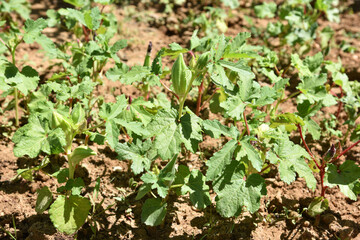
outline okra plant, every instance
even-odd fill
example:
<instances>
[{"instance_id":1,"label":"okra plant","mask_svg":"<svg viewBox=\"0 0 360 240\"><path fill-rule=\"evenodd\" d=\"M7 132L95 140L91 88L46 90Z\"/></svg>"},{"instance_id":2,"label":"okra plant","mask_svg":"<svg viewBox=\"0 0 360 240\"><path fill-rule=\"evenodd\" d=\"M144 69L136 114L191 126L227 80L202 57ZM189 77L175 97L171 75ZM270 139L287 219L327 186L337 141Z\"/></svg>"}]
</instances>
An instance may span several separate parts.
<instances>
[{"instance_id":1,"label":"okra plant","mask_svg":"<svg viewBox=\"0 0 360 240\"><path fill-rule=\"evenodd\" d=\"M16 59L16 49L23 43L31 44L35 42L39 43L50 57L56 56L56 49L54 43L40 32L47 26L45 19L40 18L36 20L27 19L24 26L21 30L18 28L10 28L9 32L0 34L0 43L7 49L7 53L11 60L5 59L1 59L1 65L0 90L5 92L1 95L4 97L10 95L14 95L15 123L16 127L19 127L19 102L22 97L25 101L25 112L28 112L27 105L29 93L37 88L39 80L39 73L30 66L18 66L19 59ZM5 24L5 21L0 22L0 26Z\"/></svg>"},{"instance_id":2,"label":"okra plant","mask_svg":"<svg viewBox=\"0 0 360 240\"><path fill-rule=\"evenodd\" d=\"M273 170L288 185L298 177L304 178L307 186L314 191L319 184L320 196L314 198L308 209L309 216L318 216L328 209L327 188L336 186L353 201L360 193L360 168L356 162L348 159L340 165L340 158L360 143L360 127L358 123L360 100L358 81L350 81L339 63L324 60L325 51L303 59L302 55L308 50L306 43L314 41L318 18L323 14L335 20L336 14L329 1L316 1L314 8L308 1L291 1L281 6L278 13L276 4L264 3L255 7L255 14L262 18L277 15L288 23L268 24L268 34L281 37L288 44L301 46L298 53L292 53L286 66L277 53L265 46L254 46L247 43L251 33L243 32L233 38L217 34L198 37L198 31L194 32L187 47L174 43L160 49L151 60L152 42L148 43L144 61L133 66L126 65L117 55L118 51L126 47L126 40L111 41L117 30L115 15L104 12L108 0L82 1L66 0L75 7L47 12L48 19L26 20L24 28L20 30L12 26L10 30L0 34L2 44L11 60L0 58L0 89L4 91L3 96L14 95L16 126L20 125L18 113L19 99L23 100L28 119L13 135L14 155L20 157L38 158L42 162L36 167L18 170L18 175L28 180L33 180L33 172L40 170L56 178L59 184L55 195L46 186L38 191L36 211L41 214L49 208L50 219L59 231L72 235L88 220L94 232L97 228L91 216L96 212L95 196L99 192L100 178L96 181L94 194L84 194L85 182L75 171L83 159L97 155L89 145L96 143L99 147L108 146L117 154L119 160L128 161L135 180L141 182L134 200L143 202L141 219L146 225L155 226L163 223L168 210L168 201L172 195L183 196L188 195L193 206L201 211L214 203L219 214L224 217L236 217L246 210L253 214L260 208L262 197L266 195L266 174ZM18 46L24 42L30 44L37 41L48 56L58 60L51 67L58 66L57 71L40 83L37 71L29 66L20 67L15 53ZM104 78L126 85L134 84L142 93L138 96L123 94L115 97L116 102L106 102L96 91L98 86L105 83ZM67 41L57 45L40 33L46 26L64 28L75 35L76 41ZM205 137L220 139L221 145L209 156L201 144ZM332 142L328 150L319 158L311 149L311 142L316 143ZM66 160L68 166L49 173L45 168L58 158ZM209 8L216 22L226 18L214 8ZM186 164L195 157L205 168L198 169ZM324 115L324 108L336 105L336 113ZM220 1L233 8L238 7L237 1ZM331 31L324 30L327 37L324 46L330 42ZM290 112L284 104L294 104L296 110ZM207 111L216 114L216 119L208 119ZM163 66L164 58L170 58L170 66ZM341 124L348 128L345 133L339 130ZM296 135L300 135L301 142L296 142ZM320 184L315 178L318 173L320 177Z\"/></svg>"}]
</instances>

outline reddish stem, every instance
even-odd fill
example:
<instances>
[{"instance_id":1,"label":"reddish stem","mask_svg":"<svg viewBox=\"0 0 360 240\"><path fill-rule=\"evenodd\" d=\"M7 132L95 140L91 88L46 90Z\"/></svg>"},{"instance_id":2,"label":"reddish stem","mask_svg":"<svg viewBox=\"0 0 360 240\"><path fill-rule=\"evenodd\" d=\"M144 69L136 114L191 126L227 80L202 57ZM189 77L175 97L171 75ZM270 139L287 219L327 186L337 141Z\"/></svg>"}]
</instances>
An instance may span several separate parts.
<instances>
[{"instance_id":1,"label":"reddish stem","mask_svg":"<svg viewBox=\"0 0 360 240\"><path fill-rule=\"evenodd\" d=\"M302 140L304 144L307 151L312 158L316 165L319 170L321 170L321 167L319 163L318 163L313 155L310 150L303 136L302 131L300 124L297 124L298 129Z\"/></svg>"},{"instance_id":2,"label":"reddish stem","mask_svg":"<svg viewBox=\"0 0 360 240\"><path fill-rule=\"evenodd\" d=\"M280 76L281 74L276 65L275 67L274 67L277 75Z\"/></svg>"},{"instance_id":3,"label":"reddish stem","mask_svg":"<svg viewBox=\"0 0 360 240\"><path fill-rule=\"evenodd\" d=\"M216 88L214 92L212 94L203 104L200 109L201 110L205 107L206 103L208 103L214 96L217 92L219 89L220 91L220 88Z\"/></svg>"},{"instance_id":4,"label":"reddish stem","mask_svg":"<svg viewBox=\"0 0 360 240\"><path fill-rule=\"evenodd\" d=\"M85 42L89 42L89 34L86 27L83 25L82 24L83 33L84 31Z\"/></svg>"},{"instance_id":5,"label":"reddish stem","mask_svg":"<svg viewBox=\"0 0 360 240\"><path fill-rule=\"evenodd\" d=\"M188 51L189 54L194 58L195 58L195 56L193 52L194 51Z\"/></svg>"},{"instance_id":6,"label":"reddish stem","mask_svg":"<svg viewBox=\"0 0 360 240\"><path fill-rule=\"evenodd\" d=\"M266 171L266 170L272 166L272 164L269 164L259 172L262 173Z\"/></svg>"},{"instance_id":7,"label":"reddish stem","mask_svg":"<svg viewBox=\"0 0 360 240\"><path fill-rule=\"evenodd\" d=\"M85 139L85 143L83 143L87 146L88 145L89 137L91 136L87 135L86 135Z\"/></svg>"},{"instance_id":8,"label":"reddish stem","mask_svg":"<svg viewBox=\"0 0 360 240\"><path fill-rule=\"evenodd\" d=\"M177 99L178 100L180 101L179 96L169 88L160 80L159 81L165 89L172 93Z\"/></svg>"},{"instance_id":9,"label":"reddish stem","mask_svg":"<svg viewBox=\"0 0 360 240\"><path fill-rule=\"evenodd\" d=\"M327 186L324 186L324 181L325 169L325 165L324 163L321 167L320 172L321 188L321 196L323 197L325 196L325 192L327 188Z\"/></svg>"},{"instance_id":10,"label":"reddish stem","mask_svg":"<svg viewBox=\"0 0 360 240\"><path fill-rule=\"evenodd\" d=\"M196 111L196 115L199 116L200 112L201 102L202 100L203 86L204 81L202 81L200 86L198 88L199 93L198 96Z\"/></svg>"},{"instance_id":11,"label":"reddish stem","mask_svg":"<svg viewBox=\"0 0 360 240\"><path fill-rule=\"evenodd\" d=\"M320 171L321 190L321 196L323 197L325 196L325 192L327 188L327 186L324 186L324 178L325 174L326 162L322 160L321 163L321 165L318 163L313 155L310 150L306 143L302 133L302 130L300 124L297 124L297 126L299 130L300 135L303 142L307 151L310 155L315 163L317 167Z\"/></svg>"},{"instance_id":12,"label":"reddish stem","mask_svg":"<svg viewBox=\"0 0 360 240\"><path fill-rule=\"evenodd\" d=\"M354 147L358 144L360 143L360 140L357 141L357 142L353 144L338 155L335 159L335 162L337 160L348 151Z\"/></svg>"},{"instance_id":13,"label":"reddish stem","mask_svg":"<svg viewBox=\"0 0 360 240\"><path fill-rule=\"evenodd\" d=\"M247 121L245 112L245 108L243 114L243 115L246 127L247 131L247 133L250 137L250 131Z\"/></svg>"}]
</instances>

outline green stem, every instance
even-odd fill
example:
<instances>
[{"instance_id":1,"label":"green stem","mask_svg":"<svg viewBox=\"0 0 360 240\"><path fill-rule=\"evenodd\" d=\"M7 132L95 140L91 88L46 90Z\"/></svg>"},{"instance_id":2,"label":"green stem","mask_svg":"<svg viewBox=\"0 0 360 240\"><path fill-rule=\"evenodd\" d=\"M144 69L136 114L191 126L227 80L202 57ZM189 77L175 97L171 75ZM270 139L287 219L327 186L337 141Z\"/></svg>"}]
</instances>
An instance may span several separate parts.
<instances>
[{"instance_id":1,"label":"green stem","mask_svg":"<svg viewBox=\"0 0 360 240\"><path fill-rule=\"evenodd\" d=\"M177 184L176 185L172 185L171 184L170 189L181 187L185 184Z\"/></svg>"},{"instance_id":2,"label":"green stem","mask_svg":"<svg viewBox=\"0 0 360 240\"><path fill-rule=\"evenodd\" d=\"M19 109L18 104L18 90L15 86L14 90L15 106L15 123L16 127L19 127L19 112L18 107Z\"/></svg>"},{"instance_id":3,"label":"green stem","mask_svg":"<svg viewBox=\"0 0 360 240\"><path fill-rule=\"evenodd\" d=\"M191 89L193 81L202 73L200 72L201 73L193 74L188 86L185 93L183 97L180 101L179 112L179 119L178 117L179 121L182 116L182 112L186 98L187 98L187 96Z\"/></svg>"},{"instance_id":4,"label":"green stem","mask_svg":"<svg viewBox=\"0 0 360 240\"><path fill-rule=\"evenodd\" d=\"M250 131L247 121L245 111L245 110L244 108L243 116L246 128L248 136L249 135L250 137Z\"/></svg>"},{"instance_id":5,"label":"green stem","mask_svg":"<svg viewBox=\"0 0 360 240\"><path fill-rule=\"evenodd\" d=\"M66 156L68 161L69 167L69 179L73 179L74 178L75 166L73 166L73 163L71 157L71 153L67 155Z\"/></svg>"},{"instance_id":6,"label":"green stem","mask_svg":"<svg viewBox=\"0 0 360 240\"><path fill-rule=\"evenodd\" d=\"M179 115L178 119L180 122L181 116L182 118L182 113L186 97L186 95L182 98L184 99L181 99L179 107Z\"/></svg>"},{"instance_id":7,"label":"green stem","mask_svg":"<svg viewBox=\"0 0 360 240\"><path fill-rule=\"evenodd\" d=\"M19 102L18 90L15 86L14 88L14 92L15 106L15 123L16 127L19 127ZM15 52L16 48L18 45L22 40L21 40L15 44L13 48L9 48L11 53L12 59L12 63L15 67L16 60L15 59Z\"/></svg>"},{"instance_id":8,"label":"green stem","mask_svg":"<svg viewBox=\"0 0 360 240\"><path fill-rule=\"evenodd\" d=\"M83 131L89 131L103 126L106 122L104 120L103 122L95 126L89 128Z\"/></svg>"}]
</instances>

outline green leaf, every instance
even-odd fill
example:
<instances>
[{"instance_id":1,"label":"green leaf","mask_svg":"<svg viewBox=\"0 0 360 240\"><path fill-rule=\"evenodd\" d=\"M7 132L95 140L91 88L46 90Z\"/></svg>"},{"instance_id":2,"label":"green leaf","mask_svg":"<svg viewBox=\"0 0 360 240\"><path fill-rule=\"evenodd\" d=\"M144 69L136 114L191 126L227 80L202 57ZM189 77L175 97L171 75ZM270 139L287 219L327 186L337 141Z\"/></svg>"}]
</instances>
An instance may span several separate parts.
<instances>
[{"instance_id":1,"label":"green leaf","mask_svg":"<svg viewBox=\"0 0 360 240\"><path fill-rule=\"evenodd\" d=\"M236 9L235 8L239 7L239 5L240 5L238 0L220 0L225 4L223 5L228 6L232 9Z\"/></svg>"},{"instance_id":2,"label":"green leaf","mask_svg":"<svg viewBox=\"0 0 360 240\"><path fill-rule=\"evenodd\" d=\"M216 72L214 72L211 74L211 78L214 83L219 86L223 86L222 87L231 91L234 89L234 85L226 75L225 71L223 67L219 65L214 65L216 70Z\"/></svg>"},{"instance_id":3,"label":"green leaf","mask_svg":"<svg viewBox=\"0 0 360 240\"><path fill-rule=\"evenodd\" d=\"M351 135L350 140L355 142L356 141L360 140L360 124L358 124L358 126L357 124L355 128L352 132Z\"/></svg>"},{"instance_id":4,"label":"green leaf","mask_svg":"<svg viewBox=\"0 0 360 240\"><path fill-rule=\"evenodd\" d=\"M47 28L47 23L45 19L41 18L39 18L36 20L28 19L26 20L24 30L25 28L25 32L23 36L23 40L27 43L29 44L32 43L38 39L36 38L39 38L41 34L41 32L46 26Z\"/></svg>"},{"instance_id":5,"label":"green leaf","mask_svg":"<svg viewBox=\"0 0 360 240\"><path fill-rule=\"evenodd\" d=\"M86 26L86 25L84 17L84 13L78 10L70 8L67 8L66 11L66 16L69 18L74 19L80 23L81 24L85 26Z\"/></svg>"},{"instance_id":6,"label":"green leaf","mask_svg":"<svg viewBox=\"0 0 360 240\"><path fill-rule=\"evenodd\" d=\"M115 146L115 150L118 155L119 160L131 160L132 162L131 168L136 176L138 174L145 170L149 170L150 169L151 161L146 155L147 151L149 150L150 146L149 142L144 142L144 145L141 141L137 141L136 144L132 143L132 144L119 143Z\"/></svg>"},{"instance_id":7,"label":"green leaf","mask_svg":"<svg viewBox=\"0 0 360 240\"><path fill-rule=\"evenodd\" d=\"M37 197L35 209L37 213L42 214L50 205L53 199L52 198L52 194L48 187L46 186L37 191L38 196Z\"/></svg>"},{"instance_id":8,"label":"green leaf","mask_svg":"<svg viewBox=\"0 0 360 240\"><path fill-rule=\"evenodd\" d=\"M350 184L359 179L360 179L360 168L355 162L350 160L347 160L337 168L336 166L332 164L328 164L328 169L326 173L326 176L328 183L332 184L341 185L346 185Z\"/></svg>"},{"instance_id":9,"label":"green leaf","mask_svg":"<svg viewBox=\"0 0 360 240\"><path fill-rule=\"evenodd\" d=\"M79 125L83 123L85 120L85 111L80 103L76 103L71 112L71 116L72 120L75 125Z\"/></svg>"},{"instance_id":10,"label":"green leaf","mask_svg":"<svg viewBox=\"0 0 360 240\"><path fill-rule=\"evenodd\" d=\"M296 114L290 113L283 113L285 114L280 114L276 116L277 117L271 119L271 123L270 127L275 128L284 124L287 130L288 131L292 131L297 129L297 126L295 125L299 124L302 126L305 124L301 117L294 115Z\"/></svg>"},{"instance_id":11,"label":"green leaf","mask_svg":"<svg viewBox=\"0 0 360 240\"><path fill-rule=\"evenodd\" d=\"M265 180L258 174L253 174L248 177L246 181L243 179L243 175L242 170L237 169L231 177L231 180L225 183L218 181L214 188L217 194L216 201L216 208L220 215L224 217L229 217L238 216L242 211L243 207L246 207L247 210L252 213L256 212L259 209L261 197L266 194L266 187Z\"/></svg>"},{"instance_id":12,"label":"green leaf","mask_svg":"<svg viewBox=\"0 0 360 240\"><path fill-rule=\"evenodd\" d=\"M222 66L231 70L238 73L241 79L244 78L242 79L250 80L255 78L255 74L252 72L250 67L246 65L241 61L236 62L236 63L228 61L223 60L219 60L218 63ZM239 87L243 87L242 85Z\"/></svg>"},{"instance_id":13,"label":"green leaf","mask_svg":"<svg viewBox=\"0 0 360 240\"><path fill-rule=\"evenodd\" d=\"M325 106L330 106L335 104L337 103L333 96L332 95L327 93L325 86L325 84L327 80L327 74L322 74L319 76L315 75L307 77L303 77L301 80L302 82L296 87L303 93L297 97L301 100L306 99L312 104L323 101L323 103L327 105Z\"/></svg>"},{"instance_id":14,"label":"green leaf","mask_svg":"<svg viewBox=\"0 0 360 240\"><path fill-rule=\"evenodd\" d=\"M68 179L66 183L65 188L67 191L71 191L71 194L74 195L80 195L82 190L85 186L85 184L82 178L79 177L75 179Z\"/></svg>"},{"instance_id":15,"label":"green leaf","mask_svg":"<svg viewBox=\"0 0 360 240\"><path fill-rule=\"evenodd\" d=\"M178 155L174 155L171 160L168 163L160 172L158 177L160 181L161 181L165 184L163 185L169 186L171 185L175 178L176 170L175 165ZM163 198L166 196L162 196Z\"/></svg>"},{"instance_id":16,"label":"green leaf","mask_svg":"<svg viewBox=\"0 0 360 240\"><path fill-rule=\"evenodd\" d=\"M198 209L202 209L211 204L211 199L209 193L209 186L205 184L206 179L200 171L196 169L192 170L188 180L188 181L187 185L186 183L187 189L190 193L190 199L193 205ZM186 191L182 186L182 192Z\"/></svg>"},{"instance_id":17,"label":"green leaf","mask_svg":"<svg viewBox=\"0 0 360 240\"><path fill-rule=\"evenodd\" d=\"M234 151L237 146L237 141L235 140L231 140L225 144L222 149L214 154L206 163L208 167L206 178L208 180L214 180L218 175L222 173L226 165L230 164L232 160Z\"/></svg>"},{"instance_id":18,"label":"green leaf","mask_svg":"<svg viewBox=\"0 0 360 240\"><path fill-rule=\"evenodd\" d=\"M118 80L129 71L129 67L126 64L122 63L116 63L115 67L111 68L110 69L106 71L106 76L109 80L113 81L117 81Z\"/></svg>"},{"instance_id":19,"label":"green leaf","mask_svg":"<svg viewBox=\"0 0 360 240\"><path fill-rule=\"evenodd\" d=\"M183 143L184 143L186 148L194 153L197 151L198 147L198 143L202 141L202 131L201 127L202 123L202 119L197 116L193 113L187 107L186 112L187 110L186 114L182 116L180 120L179 131L181 134L181 139Z\"/></svg>"},{"instance_id":20,"label":"green leaf","mask_svg":"<svg viewBox=\"0 0 360 240\"><path fill-rule=\"evenodd\" d=\"M95 153L91 148L87 146L81 145L74 149L70 155L68 156L69 162L70 160L72 165L73 164L74 166L78 164L84 159L90 156L96 155L96 151Z\"/></svg>"},{"instance_id":21,"label":"green leaf","mask_svg":"<svg viewBox=\"0 0 360 240\"><path fill-rule=\"evenodd\" d=\"M312 76L312 72L310 70L307 65L306 66L300 58L298 54L292 54L291 57L291 65L295 67L295 68L299 70L300 77L305 76Z\"/></svg>"},{"instance_id":22,"label":"green leaf","mask_svg":"<svg viewBox=\"0 0 360 240\"><path fill-rule=\"evenodd\" d=\"M69 170L68 168L64 168L52 174L53 177L57 178L57 180L59 184L64 183L68 180L69 174Z\"/></svg>"},{"instance_id":23,"label":"green leaf","mask_svg":"<svg viewBox=\"0 0 360 240\"><path fill-rule=\"evenodd\" d=\"M106 131L105 138L108 142L110 146L114 149L118 143L119 141L118 136L119 138L120 132L120 131L116 124L114 120L111 120L106 122L105 127Z\"/></svg>"},{"instance_id":24,"label":"green leaf","mask_svg":"<svg viewBox=\"0 0 360 240\"><path fill-rule=\"evenodd\" d=\"M220 103L220 106L226 110L226 115L227 115L235 120L241 120L243 117L243 113L245 109L246 105L241 98L237 95L235 96L229 96L226 100L226 101Z\"/></svg>"},{"instance_id":25,"label":"green leaf","mask_svg":"<svg viewBox=\"0 0 360 240\"><path fill-rule=\"evenodd\" d=\"M102 19L101 13L98 7L95 7L90 10L92 11L88 11L84 13L84 20L87 27L92 30L96 30L100 27L101 17Z\"/></svg>"},{"instance_id":26,"label":"green leaf","mask_svg":"<svg viewBox=\"0 0 360 240\"><path fill-rule=\"evenodd\" d=\"M110 47L110 54L113 59L117 62L120 62L120 60L118 56L117 57L117 52L122 49L126 47L127 45L127 41L126 39L122 39L117 41Z\"/></svg>"},{"instance_id":27,"label":"green leaf","mask_svg":"<svg viewBox=\"0 0 360 240\"><path fill-rule=\"evenodd\" d=\"M183 53L188 52L188 49L184 48L182 48L178 43L172 42L174 43L169 44L170 49L165 49L162 55L163 56L171 56L175 58L180 54Z\"/></svg>"},{"instance_id":28,"label":"green leaf","mask_svg":"<svg viewBox=\"0 0 360 240\"><path fill-rule=\"evenodd\" d=\"M63 147L66 145L65 135L61 128L57 128L53 130L49 127L50 124L48 120L44 118L37 114L38 115L32 115L29 119L29 123L22 127L18 129L14 135L12 140L16 144L14 148L14 155L18 157L28 155L31 159L39 155L41 151L50 154L58 154L64 151Z\"/></svg>"},{"instance_id":29,"label":"green leaf","mask_svg":"<svg viewBox=\"0 0 360 240\"><path fill-rule=\"evenodd\" d=\"M314 217L322 213L327 210L329 206L328 205L328 201L326 198L322 197L315 197L313 201L310 204L307 211L309 215Z\"/></svg>"},{"instance_id":30,"label":"green leaf","mask_svg":"<svg viewBox=\"0 0 360 240\"><path fill-rule=\"evenodd\" d=\"M51 39L46 36L42 34L36 40L37 43L42 47L45 52L45 54L51 58L55 58L61 56L62 56L63 53L57 48L55 44Z\"/></svg>"},{"instance_id":31,"label":"green leaf","mask_svg":"<svg viewBox=\"0 0 360 240\"><path fill-rule=\"evenodd\" d=\"M152 184L146 183L144 183L139 189L138 193L135 199L136 200L138 200L145 196L148 192L150 192L152 188L151 189Z\"/></svg>"},{"instance_id":32,"label":"green leaf","mask_svg":"<svg viewBox=\"0 0 360 240\"><path fill-rule=\"evenodd\" d=\"M275 17L275 14L277 7L276 3L272 2L266 3L265 1L263 4L255 6L254 9L256 16L260 18L271 18Z\"/></svg>"},{"instance_id":33,"label":"green leaf","mask_svg":"<svg viewBox=\"0 0 360 240\"><path fill-rule=\"evenodd\" d=\"M149 67L143 66L133 66L129 71L124 74L120 76L120 82L129 85L135 82L142 82L145 77L151 74L151 70Z\"/></svg>"},{"instance_id":34,"label":"green leaf","mask_svg":"<svg viewBox=\"0 0 360 240\"><path fill-rule=\"evenodd\" d=\"M177 170L175 179L173 183L173 185L182 185L181 188L177 187L176 189L175 187L175 191L178 196L183 195L184 195L190 191L189 187L185 184L188 183L188 182L190 174L191 173L188 167L184 165L179 165Z\"/></svg>"},{"instance_id":35,"label":"green leaf","mask_svg":"<svg viewBox=\"0 0 360 240\"><path fill-rule=\"evenodd\" d=\"M281 180L289 184L294 181L297 173L299 174L299 176L304 178L306 182L308 187L315 190L316 186L316 180L311 169L305 161L305 158L310 159L312 158L308 154L305 149L298 145L296 145L286 138L278 139L273 149L273 150L277 157L279 161L279 171Z\"/></svg>"},{"instance_id":36,"label":"green leaf","mask_svg":"<svg viewBox=\"0 0 360 240\"><path fill-rule=\"evenodd\" d=\"M139 136L148 136L149 134L149 132L145 129L144 125L140 122L129 122L122 119L114 119L114 122L119 125L126 128L128 135L131 131L132 132Z\"/></svg>"},{"instance_id":37,"label":"green leaf","mask_svg":"<svg viewBox=\"0 0 360 240\"><path fill-rule=\"evenodd\" d=\"M119 115L120 115L122 111L126 108L127 104L127 101L125 95L121 95L116 98L116 103L112 104L104 104L99 114L101 118L102 118L107 121L108 121L115 118Z\"/></svg>"},{"instance_id":38,"label":"green leaf","mask_svg":"<svg viewBox=\"0 0 360 240\"><path fill-rule=\"evenodd\" d=\"M136 198L139 199L141 198L148 192L152 189L156 189L158 193L161 198L165 198L168 194L170 187L175 179L176 175L175 163L176 163L177 156L176 154L160 172L157 176L154 172L149 172L143 175L142 174L141 180L145 182L144 183L140 189L138 194Z\"/></svg>"},{"instance_id":39,"label":"green leaf","mask_svg":"<svg viewBox=\"0 0 360 240\"><path fill-rule=\"evenodd\" d=\"M16 66L10 63L6 63L5 74L4 72L5 78L5 82L11 86L16 87L25 95L28 95L29 91L35 90L38 85L39 77L38 72L29 66L25 66L20 73Z\"/></svg>"},{"instance_id":40,"label":"green leaf","mask_svg":"<svg viewBox=\"0 0 360 240\"><path fill-rule=\"evenodd\" d=\"M241 143L242 149L245 150L247 157L255 169L260 172L262 168L263 162L260 156L260 155L248 141L249 140L242 140Z\"/></svg>"},{"instance_id":41,"label":"green leaf","mask_svg":"<svg viewBox=\"0 0 360 240\"><path fill-rule=\"evenodd\" d=\"M91 205L89 199L79 196L74 196L72 195L67 198L66 196L60 195L56 200L50 207L49 214L51 220L56 228L61 232L68 234L72 234L76 232L85 222L89 212Z\"/></svg>"},{"instance_id":42,"label":"green leaf","mask_svg":"<svg viewBox=\"0 0 360 240\"><path fill-rule=\"evenodd\" d=\"M85 0L64 0L64 2L68 3L76 7L81 8L85 6L83 5L85 5L87 1Z\"/></svg>"},{"instance_id":43,"label":"green leaf","mask_svg":"<svg viewBox=\"0 0 360 240\"><path fill-rule=\"evenodd\" d=\"M3 1L1 2L2 8L1 6L1 11L10 13L15 12L19 14L23 19L28 19L30 16L31 11L30 4L28 1L24 0L11 0L7 1Z\"/></svg>"},{"instance_id":44,"label":"green leaf","mask_svg":"<svg viewBox=\"0 0 360 240\"><path fill-rule=\"evenodd\" d=\"M156 226L161 224L165 217L167 204L166 202L163 203L161 199L157 198L158 199L147 199L144 204L142 208L142 212L141 217L142 222L150 226Z\"/></svg>"},{"instance_id":45,"label":"green leaf","mask_svg":"<svg viewBox=\"0 0 360 240\"><path fill-rule=\"evenodd\" d=\"M23 178L29 181L33 181L33 173L40 170L41 169L47 166L50 162L48 157L44 157L40 164L35 166L36 167L28 168L30 167L23 169L17 169L17 176L19 176L19 175Z\"/></svg>"},{"instance_id":46,"label":"green leaf","mask_svg":"<svg viewBox=\"0 0 360 240\"><path fill-rule=\"evenodd\" d=\"M221 135L228 136L226 137L231 137L235 139L237 138L239 134L238 130L234 127L228 127L224 125L223 125L217 120L210 120L208 119L203 121L203 125L204 131L207 135L209 135L213 138L220 138Z\"/></svg>"},{"instance_id":47,"label":"green leaf","mask_svg":"<svg viewBox=\"0 0 360 240\"><path fill-rule=\"evenodd\" d=\"M140 98L133 99L133 101L128 105L126 109L123 113L125 115L121 115L122 117L125 116L124 118L128 120L129 123L130 121L128 117L132 118L131 119L131 121L140 121L145 125L143 126L147 126L153 118L154 116L152 113L147 110L147 108L153 108L154 106L151 102L147 101L144 100L143 97L138 97ZM140 134L143 135L145 134Z\"/></svg>"},{"instance_id":48,"label":"green leaf","mask_svg":"<svg viewBox=\"0 0 360 240\"><path fill-rule=\"evenodd\" d=\"M359 180L347 185L339 185L340 190L343 194L349 198L354 201L357 201L357 197L360 193L360 182Z\"/></svg>"},{"instance_id":49,"label":"green leaf","mask_svg":"<svg viewBox=\"0 0 360 240\"><path fill-rule=\"evenodd\" d=\"M151 136L156 136L154 143L154 146L158 151L159 156L163 159L170 159L174 155L180 152L181 142L181 136L178 130L177 123L176 125L178 114L175 109L171 109L170 111L160 110L155 117L147 127L147 130L150 132Z\"/></svg>"}]
</instances>

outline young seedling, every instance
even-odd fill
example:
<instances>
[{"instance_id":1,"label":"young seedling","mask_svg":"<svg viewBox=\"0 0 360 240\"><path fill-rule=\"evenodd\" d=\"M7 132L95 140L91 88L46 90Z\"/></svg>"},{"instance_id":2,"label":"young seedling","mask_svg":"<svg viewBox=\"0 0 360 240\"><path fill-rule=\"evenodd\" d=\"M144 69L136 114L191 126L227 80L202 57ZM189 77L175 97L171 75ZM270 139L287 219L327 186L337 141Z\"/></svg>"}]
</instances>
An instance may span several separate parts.
<instances>
[{"instance_id":1,"label":"young seedling","mask_svg":"<svg viewBox=\"0 0 360 240\"><path fill-rule=\"evenodd\" d=\"M320 177L320 189L321 193L320 197L316 197L310 205L308 210L309 214L313 216L317 216L317 225L319 221L319 215L328 209L328 201L325 197L326 189L333 186L339 185L341 190L345 195L354 200L356 199L356 194L355 186L360 184L359 182L360 176L360 167L356 165L354 161L347 160L338 168L334 165L332 163L336 162L340 157L360 143L360 139L346 149L340 153L336 155L336 149L333 143L326 153L321 157L315 157L310 150L304 138L300 124L297 125L297 126L303 143L305 147L316 167L319 171Z\"/></svg>"}]
</instances>

